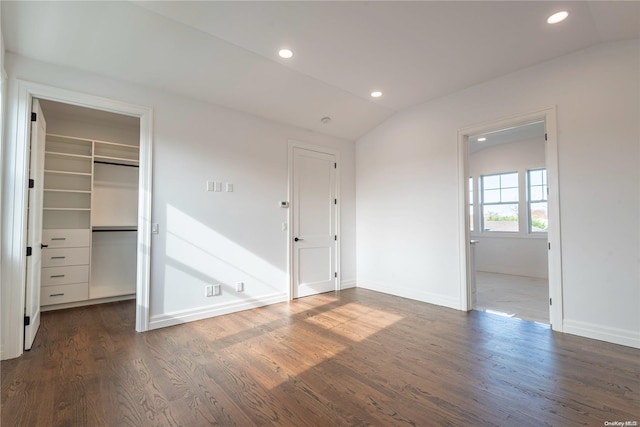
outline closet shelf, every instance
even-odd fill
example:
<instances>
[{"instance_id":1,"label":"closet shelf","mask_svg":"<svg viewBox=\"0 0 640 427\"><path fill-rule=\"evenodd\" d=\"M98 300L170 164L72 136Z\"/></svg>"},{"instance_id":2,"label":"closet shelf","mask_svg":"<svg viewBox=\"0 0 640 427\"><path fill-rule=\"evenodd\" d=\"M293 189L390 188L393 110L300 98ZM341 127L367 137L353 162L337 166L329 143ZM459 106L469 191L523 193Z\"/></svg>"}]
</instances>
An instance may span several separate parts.
<instances>
[{"instance_id":1,"label":"closet shelf","mask_svg":"<svg viewBox=\"0 0 640 427\"><path fill-rule=\"evenodd\" d=\"M106 141L95 140L93 141L97 144L102 144L106 145L119 147L128 148L135 150L139 150L139 147L135 145L119 143L112 142Z\"/></svg>"},{"instance_id":2,"label":"closet shelf","mask_svg":"<svg viewBox=\"0 0 640 427\"><path fill-rule=\"evenodd\" d=\"M121 157L117 157L98 155L94 155L94 162L96 163L117 164L115 163L122 164L129 166L138 166L139 164L138 159L125 158Z\"/></svg>"},{"instance_id":3,"label":"closet shelf","mask_svg":"<svg viewBox=\"0 0 640 427\"><path fill-rule=\"evenodd\" d=\"M113 231L137 231L137 226L92 226L92 231L96 232Z\"/></svg>"},{"instance_id":4,"label":"closet shelf","mask_svg":"<svg viewBox=\"0 0 640 427\"><path fill-rule=\"evenodd\" d=\"M91 194L91 191L87 190L74 190L60 189L46 188L42 190L45 192L50 192L69 193L76 193Z\"/></svg>"},{"instance_id":5,"label":"closet shelf","mask_svg":"<svg viewBox=\"0 0 640 427\"><path fill-rule=\"evenodd\" d=\"M73 172L57 170L44 170L44 173L47 174L66 175L71 175L86 176L90 176L93 174L89 173Z\"/></svg>"},{"instance_id":6,"label":"closet shelf","mask_svg":"<svg viewBox=\"0 0 640 427\"><path fill-rule=\"evenodd\" d=\"M45 211L89 211L92 209L88 208L71 208L53 207L46 207L42 209Z\"/></svg>"},{"instance_id":7,"label":"closet shelf","mask_svg":"<svg viewBox=\"0 0 640 427\"><path fill-rule=\"evenodd\" d=\"M45 151L45 155L49 157L67 158L71 157L72 158L89 159L88 160L92 158L92 156L90 155L86 155L69 153L50 151Z\"/></svg>"}]
</instances>

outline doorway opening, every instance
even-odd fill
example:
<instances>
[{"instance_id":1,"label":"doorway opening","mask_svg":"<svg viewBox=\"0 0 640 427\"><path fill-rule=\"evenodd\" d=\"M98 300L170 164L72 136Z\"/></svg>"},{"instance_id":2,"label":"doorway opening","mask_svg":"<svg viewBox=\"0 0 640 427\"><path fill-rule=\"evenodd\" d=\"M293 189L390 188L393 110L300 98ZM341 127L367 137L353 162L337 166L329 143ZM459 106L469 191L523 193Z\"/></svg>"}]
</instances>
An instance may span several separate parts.
<instances>
[{"instance_id":1,"label":"doorway opening","mask_svg":"<svg viewBox=\"0 0 640 427\"><path fill-rule=\"evenodd\" d=\"M6 200L13 200L15 209L7 211L4 221L13 236L11 243L3 253L3 260L7 268L6 278L11 287L7 292L8 298L2 300L5 321L3 327L4 344L2 359L18 357L30 346L24 341L29 314L27 304L39 313L40 302L35 303L35 295L40 296L39 288L36 293L35 288L27 289L27 268L29 260L28 235L28 200L31 195L28 187L31 143L30 138L33 101L58 103L75 108L81 107L99 113L111 113L132 118L138 122L138 162L139 168L137 194L134 203L137 207L136 223L137 233L134 245L135 269L135 287L136 311L136 332L149 330L150 246L151 222L151 168L152 112L150 108L24 81L17 80L15 117L13 133L15 139L8 146L7 154L11 160L12 171L6 183L5 192ZM72 188L67 186L64 194L48 195L50 210L60 212L65 206L75 212L76 219L86 223L79 211L86 208L88 189L78 189L78 193L72 194ZM80 153L66 152L67 156L59 156L56 160L59 166L65 163L72 169L78 164L66 162L75 155L92 158L88 165L93 169L95 157ZM58 183L72 176L79 176L88 172L70 170L66 173L58 173ZM54 214L51 218L42 220L63 226L66 219L62 219L60 214ZM102 157L119 157L103 151L106 144L102 144ZM68 278L66 273L61 273L50 279ZM63 236L68 241L79 236ZM41 242L36 247L44 249ZM34 336L37 331L31 331L30 336Z\"/></svg>"},{"instance_id":2,"label":"doorway opening","mask_svg":"<svg viewBox=\"0 0 640 427\"><path fill-rule=\"evenodd\" d=\"M562 325L558 194L557 179L558 174L554 114L551 109L541 112L468 128L460 132L464 192L465 260L466 275L462 294L467 297L465 310L474 309L505 316L552 325L555 330L561 330Z\"/></svg>"}]
</instances>

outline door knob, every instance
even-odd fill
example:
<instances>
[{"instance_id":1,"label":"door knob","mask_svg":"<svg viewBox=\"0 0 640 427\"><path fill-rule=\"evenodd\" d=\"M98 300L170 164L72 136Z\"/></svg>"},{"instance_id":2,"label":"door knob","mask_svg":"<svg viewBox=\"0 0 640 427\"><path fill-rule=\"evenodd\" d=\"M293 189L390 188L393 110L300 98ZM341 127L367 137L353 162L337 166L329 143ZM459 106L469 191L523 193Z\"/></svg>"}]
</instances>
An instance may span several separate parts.
<instances>
[{"instance_id":1,"label":"door knob","mask_svg":"<svg viewBox=\"0 0 640 427\"><path fill-rule=\"evenodd\" d=\"M296 237L294 239L295 242L301 241L305 240L304 239Z\"/></svg>"},{"instance_id":2,"label":"door knob","mask_svg":"<svg viewBox=\"0 0 640 427\"><path fill-rule=\"evenodd\" d=\"M45 244L43 244L41 243L41 249L46 248L49 246Z\"/></svg>"}]
</instances>

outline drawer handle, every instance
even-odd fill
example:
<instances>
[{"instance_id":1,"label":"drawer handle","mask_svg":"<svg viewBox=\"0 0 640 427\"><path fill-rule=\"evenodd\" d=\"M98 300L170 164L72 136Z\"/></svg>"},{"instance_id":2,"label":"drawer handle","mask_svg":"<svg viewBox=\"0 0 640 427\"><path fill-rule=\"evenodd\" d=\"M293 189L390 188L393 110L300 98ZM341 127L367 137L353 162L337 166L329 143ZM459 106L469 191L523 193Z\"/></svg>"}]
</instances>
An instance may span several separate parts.
<instances>
[{"instance_id":1,"label":"drawer handle","mask_svg":"<svg viewBox=\"0 0 640 427\"><path fill-rule=\"evenodd\" d=\"M49 258L51 259L64 259L67 257L65 256L56 256L54 257Z\"/></svg>"},{"instance_id":2,"label":"drawer handle","mask_svg":"<svg viewBox=\"0 0 640 427\"><path fill-rule=\"evenodd\" d=\"M65 275L63 274L59 274L61 275L51 275L50 278L58 278L65 277Z\"/></svg>"},{"instance_id":3,"label":"drawer handle","mask_svg":"<svg viewBox=\"0 0 640 427\"><path fill-rule=\"evenodd\" d=\"M54 238L51 238L51 240L59 241L64 240L66 240L66 238L62 237L58 237Z\"/></svg>"},{"instance_id":4,"label":"drawer handle","mask_svg":"<svg viewBox=\"0 0 640 427\"><path fill-rule=\"evenodd\" d=\"M63 296L64 296L64 293L58 293L54 294L50 294L50 297Z\"/></svg>"}]
</instances>

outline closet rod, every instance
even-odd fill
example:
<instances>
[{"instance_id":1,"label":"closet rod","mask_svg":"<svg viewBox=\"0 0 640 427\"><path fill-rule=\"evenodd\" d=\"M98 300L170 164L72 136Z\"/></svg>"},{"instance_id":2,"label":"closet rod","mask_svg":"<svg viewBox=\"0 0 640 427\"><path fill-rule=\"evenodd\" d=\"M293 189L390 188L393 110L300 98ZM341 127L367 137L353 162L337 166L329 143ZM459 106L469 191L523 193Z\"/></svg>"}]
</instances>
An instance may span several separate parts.
<instances>
[{"instance_id":1,"label":"closet rod","mask_svg":"<svg viewBox=\"0 0 640 427\"><path fill-rule=\"evenodd\" d=\"M116 232L133 231L137 231L137 229L93 229L92 232Z\"/></svg>"},{"instance_id":2,"label":"closet rod","mask_svg":"<svg viewBox=\"0 0 640 427\"><path fill-rule=\"evenodd\" d=\"M112 162L102 161L94 160L94 163L106 164L113 165L131 167L139 167L139 165L126 164L122 163Z\"/></svg>"}]
</instances>

